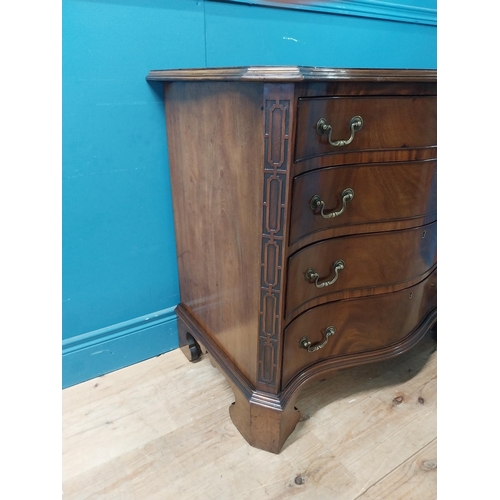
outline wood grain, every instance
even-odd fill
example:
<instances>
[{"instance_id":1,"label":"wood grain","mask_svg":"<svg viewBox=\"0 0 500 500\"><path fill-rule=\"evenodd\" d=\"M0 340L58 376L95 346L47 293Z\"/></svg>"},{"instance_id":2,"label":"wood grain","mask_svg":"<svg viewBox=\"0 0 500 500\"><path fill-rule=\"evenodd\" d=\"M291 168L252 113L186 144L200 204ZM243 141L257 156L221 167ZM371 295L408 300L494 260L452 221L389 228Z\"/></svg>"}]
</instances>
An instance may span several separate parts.
<instances>
[{"instance_id":1,"label":"wood grain","mask_svg":"<svg viewBox=\"0 0 500 500\"><path fill-rule=\"evenodd\" d=\"M397 149L411 149L436 145L437 132L435 124L436 120L436 97L426 96L410 97L392 96L390 97L361 97L357 98L337 97L308 99L304 98L298 100L297 123L297 138L295 154L295 160L299 161L322 155L334 155L338 152L370 150ZM355 116L361 116L364 122L363 127L355 135L351 143L345 146L333 147L328 142L328 134L318 135L315 124L323 117L332 128L332 141L349 139L350 133L350 119Z\"/></svg>"},{"instance_id":2,"label":"wood grain","mask_svg":"<svg viewBox=\"0 0 500 500\"><path fill-rule=\"evenodd\" d=\"M295 109L293 102L293 84L277 85L265 84L264 89L264 101L265 121L264 130L263 199L262 222L260 304L257 389L275 394L279 392L280 386L279 376L282 364L282 337L285 303L284 297L285 291L287 246L289 226L288 222L290 189L291 180L289 175L293 148L293 128Z\"/></svg>"},{"instance_id":3,"label":"wood grain","mask_svg":"<svg viewBox=\"0 0 500 500\"><path fill-rule=\"evenodd\" d=\"M433 96L437 95L436 72L432 70L425 74L417 70L418 76L412 79L409 72L396 72L393 79L389 78L385 79L383 78L373 81L358 79L345 80L335 79L320 81L306 80L295 84L297 95L303 98L308 97L343 96ZM405 77L398 81L396 76L398 73ZM373 75L377 75L376 70L370 70ZM404 81L404 86L400 83Z\"/></svg>"},{"instance_id":4,"label":"wood grain","mask_svg":"<svg viewBox=\"0 0 500 500\"><path fill-rule=\"evenodd\" d=\"M249 446L231 422L226 408L234 401L229 384L205 357L194 366L177 350L67 389L63 391L63 498L69 500L98 499L203 499L240 498L244 499L331 498L354 500L366 493L366 498L435 498L435 471L422 471L419 464L435 458L429 446L436 438L436 343L428 337L410 351L397 358L336 373L334 379L319 381L305 389L297 402L303 417L279 456Z\"/></svg>"},{"instance_id":5,"label":"wood grain","mask_svg":"<svg viewBox=\"0 0 500 500\"><path fill-rule=\"evenodd\" d=\"M437 440L433 439L429 444L417 452L403 463L371 487L359 497L359 500L377 500L381 498L388 498L396 500L432 500L436 498L437 482Z\"/></svg>"},{"instance_id":6,"label":"wood grain","mask_svg":"<svg viewBox=\"0 0 500 500\"><path fill-rule=\"evenodd\" d=\"M431 160L436 158L437 154L437 146L410 149L397 149L374 151L376 150L364 151L338 151L334 154L319 156L298 162L293 165L293 174L298 175L315 170L319 168L365 163L363 164L394 162L405 162Z\"/></svg>"},{"instance_id":7,"label":"wood grain","mask_svg":"<svg viewBox=\"0 0 500 500\"><path fill-rule=\"evenodd\" d=\"M419 286L436 268L436 84L434 71L375 70L293 67L242 67L149 72L148 79L165 82L165 100L180 283L181 303L177 308L180 346L190 360L196 360L204 349L228 379L236 400L230 411L232 421L251 445L277 454L300 418L294 407L300 389L340 367L353 366L398 355L415 345L436 320L435 301L419 299L401 306L398 294L421 290ZM331 315L340 319L348 333L331 342L335 350L304 365L303 352L296 353L297 333L313 326L312 336ZM332 208L338 201L338 190L354 186L356 192L345 218L326 223L306 206L313 194L321 194ZM334 150L315 130L318 118L326 118L337 133L349 133L349 119L356 114L362 115L365 123L350 145ZM319 289L303 278L311 266L322 281L331 279L331 265L340 258L346 263L335 285ZM370 304L350 309L350 304Z\"/></svg>"},{"instance_id":8,"label":"wood grain","mask_svg":"<svg viewBox=\"0 0 500 500\"><path fill-rule=\"evenodd\" d=\"M342 226L354 226L353 231L363 232L366 228L358 226L377 223L400 221L406 219L415 219L433 214L435 220L437 207L437 169L435 160L401 163L365 164L324 168L295 177L293 185L290 239L290 246L306 235L327 229ZM314 210L310 207L313 196L318 195L324 203L325 216L342 209L342 192L348 188L354 190L354 196L341 215L330 218L324 218L318 209Z\"/></svg>"},{"instance_id":9,"label":"wood grain","mask_svg":"<svg viewBox=\"0 0 500 500\"><path fill-rule=\"evenodd\" d=\"M359 295L352 293L365 288L370 294L381 293L384 285L400 285L395 289L404 287L406 283L413 279L424 276L437 262L436 242L437 238L437 224L433 223L426 226L399 231L348 236L330 239L304 248L292 256L289 260L286 309L287 317L302 305L309 307L314 306L313 299L328 295L328 300L336 300ZM339 260L345 261L344 269L338 271L338 279L331 285L318 288L313 280L306 280L306 272L310 267L319 275L318 286L333 279L335 275L331 267ZM380 293L375 289L381 287Z\"/></svg>"},{"instance_id":10,"label":"wood grain","mask_svg":"<svg viewBox=\"0 0 500 500\"><path fill-rule=\"evenodd\" d=\"M259 84L229 84L220 82L207 84L195 83L174 83L166 88L166 111L177 248L181 299L204 324L206 331L215 338L228 357L236 362L249 380L256 384L256 360L247 354L257 352L260 299L261 228L264 136L262 132L264 115L261 109L263 87Z\"/></svg>"},{"instance_id":11,"label":"wood grain","mask_svg":"<svg viewBox=\"0 0 500 500\"><path fill-rule=\"evenodd\" d=\"M406 69L402 70L384 69L328 68L309 66L248 66L242 67L199 68L187 69L152 70L147 76L147 80L168 82L173 81L232 81L236 82L245 81L299 82L304 81L312 82L323 81L335 81L392 82L434 82L436 78L436 70L416 70Z\"/></svg>"},{"instance_id":12,"label":"wood grain","mask_svg":"<svg viewBox=\"0 0 500 500\"><path fill-rule=\"evenodd\" d=\"M436 275L431 276L415 286L396 292L358 299L336 301L311 309L298 317L285 329L285 339L284 356L288 361L283 369L282 379L283 387L301 370L322 360L372 351L394 344L412 333L418 326L422 318L427 316L436 306ZM324 347L314 352L300 347L300 341L305 335L314 347L325 341L325 330L331 325L336 329Z\"/></svg>"}]
</instances>

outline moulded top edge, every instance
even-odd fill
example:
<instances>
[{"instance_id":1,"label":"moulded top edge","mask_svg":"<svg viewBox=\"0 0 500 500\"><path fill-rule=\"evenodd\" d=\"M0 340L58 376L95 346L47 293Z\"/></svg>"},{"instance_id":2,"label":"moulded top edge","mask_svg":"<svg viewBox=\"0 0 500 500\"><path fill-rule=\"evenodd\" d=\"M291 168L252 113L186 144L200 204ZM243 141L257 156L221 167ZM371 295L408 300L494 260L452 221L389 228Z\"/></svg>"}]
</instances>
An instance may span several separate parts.
<instances>
[{"instance_id":1,"label":"moulded top edge","mask_svg":"<svg viewBox=\"0 0 500 500\"><path fill-rule=\"evenodd\" d=\"M437 70L421 69L377 69L335 68L304 66L252 66L248 67L230 67L162 70L151 70L145 79L149 81L258 81L290 82L309 81L333 81L338 80L361 81L426 81L431 82L436 81Z\"/></svg>"}]
</instances>

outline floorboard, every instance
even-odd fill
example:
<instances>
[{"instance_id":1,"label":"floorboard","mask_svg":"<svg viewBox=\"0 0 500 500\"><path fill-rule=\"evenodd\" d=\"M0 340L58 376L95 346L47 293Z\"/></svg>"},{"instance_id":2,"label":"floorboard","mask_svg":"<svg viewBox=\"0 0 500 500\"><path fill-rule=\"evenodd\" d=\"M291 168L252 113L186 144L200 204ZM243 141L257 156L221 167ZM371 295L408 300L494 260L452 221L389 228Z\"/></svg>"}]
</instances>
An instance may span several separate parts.
<instances>
[{"instance_id":1,"label":"floorboard","mask_svg":"<svg viewBox=\"0 0 500 500\"><path fill-rule=\"evenodd\" d=\"M437 479L436 386L436 341L427 337L410 351L391 360L340 371L304 390L296 403L303 417L278 456L250 447L234 427L229 417L228 408L234 399L226 380L205 357L197 363L188 363L180 349L63 390L63 499L205 499L259 499L412 500L435 500Z\"/></svg>"}]
</instances>

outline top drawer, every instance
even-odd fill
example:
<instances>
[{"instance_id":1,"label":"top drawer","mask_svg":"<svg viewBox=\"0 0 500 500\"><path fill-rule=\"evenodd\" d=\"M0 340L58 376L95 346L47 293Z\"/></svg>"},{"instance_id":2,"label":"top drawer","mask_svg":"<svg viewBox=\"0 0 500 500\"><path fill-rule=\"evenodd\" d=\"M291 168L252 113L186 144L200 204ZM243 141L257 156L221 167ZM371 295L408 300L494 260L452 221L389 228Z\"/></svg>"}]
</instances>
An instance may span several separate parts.
<instances>
[{"instance_id":1,"label":"top drawer","mask_svg":"<svg viewBox=\"0 0 500 500\"><path fill-rule=\"evenodd\" d=\"M436 96L400 96L385 97L354 97L302 98L298 100L297 138L296 143L295 160L300 161L317 156L354 151L388 149L431 147L436 145ZM352 141L348 145L332 146L328 140L329 130L320 135L317 130L317 122L323 118L331 128L331 141L348 140L351 136L351 119L358 116L364 121L361 129L354 133Z\"/></svg>"}]
</instances>

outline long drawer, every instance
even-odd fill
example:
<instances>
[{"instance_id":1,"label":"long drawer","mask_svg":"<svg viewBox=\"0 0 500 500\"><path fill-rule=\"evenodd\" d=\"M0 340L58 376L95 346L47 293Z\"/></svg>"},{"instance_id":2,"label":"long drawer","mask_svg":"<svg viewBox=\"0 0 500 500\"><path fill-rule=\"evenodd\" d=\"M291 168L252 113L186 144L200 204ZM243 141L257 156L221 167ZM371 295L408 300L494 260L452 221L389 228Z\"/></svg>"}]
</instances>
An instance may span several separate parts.
<instances>
[{"instance_id":1,"label":"long drawer","mask_svg":"<svg viewBox=\"0 0 500 500\"><path fill-rule=\"evenodd\" d=\"M356 235L334 238L310 245L294 254L289 260L286 301L286 312L287 316L304 303L321 296L359 288L367 288L406 282L421 276L435 264L437 259L436 245L437 231L437 223L434 223L411 229L379 233Z\"/></svg>"},{"instance_id":2,"label":"long drawer","mask_svg":"<svg viewBox=\"0 0 500 500\"><path fill-rule=\"evenodd\" d=\"M409 219L435 213L437 208L436 197L436 160L399 163L366 164L324 168L297 176L293 182L290 234L290 244L311 233L338 226Z\"/></svg>"},{"instance_id":3,"label":"long drawer","mask_svg":"<svg viewBox=\"0 0 500 500\"><path fill-rule=\"evenodd\" d=\"M426 279L415 286L398 291L377 296L337 301L316 307L302 314L285 329L284 358L287 362L283 364L283 387L300 371L310 365L326 359L371 351L388 346L401 340L414 330L422 319L436 307L436 289L437 273L435 272ZM310 341L310 350L324 343L323 347L310 353L304 345L304 337L306 343Z\"/></svg>"},{"instance_id":4,"label":"long drawer","mask_svg":"<svg viewBox=\"0 0 500 500\"><path fill-rule=\"evenodd\" d=\"M303 98L298 100L298 116L296 140L295 160L299 161L317 156L352 151L430 147L436 145L437 134L435 125L437 113L435 96L386 96L382 97L343 97ZM348 145L332 146L328 140L329 130L324 130L321 136L318 132L318 121L324 119L325 125L331 127L331 141L349 140L351 136L351 119L360 116L363 122L361 129L354 133L352 141Z\"/></svg>"}]
</instances>

